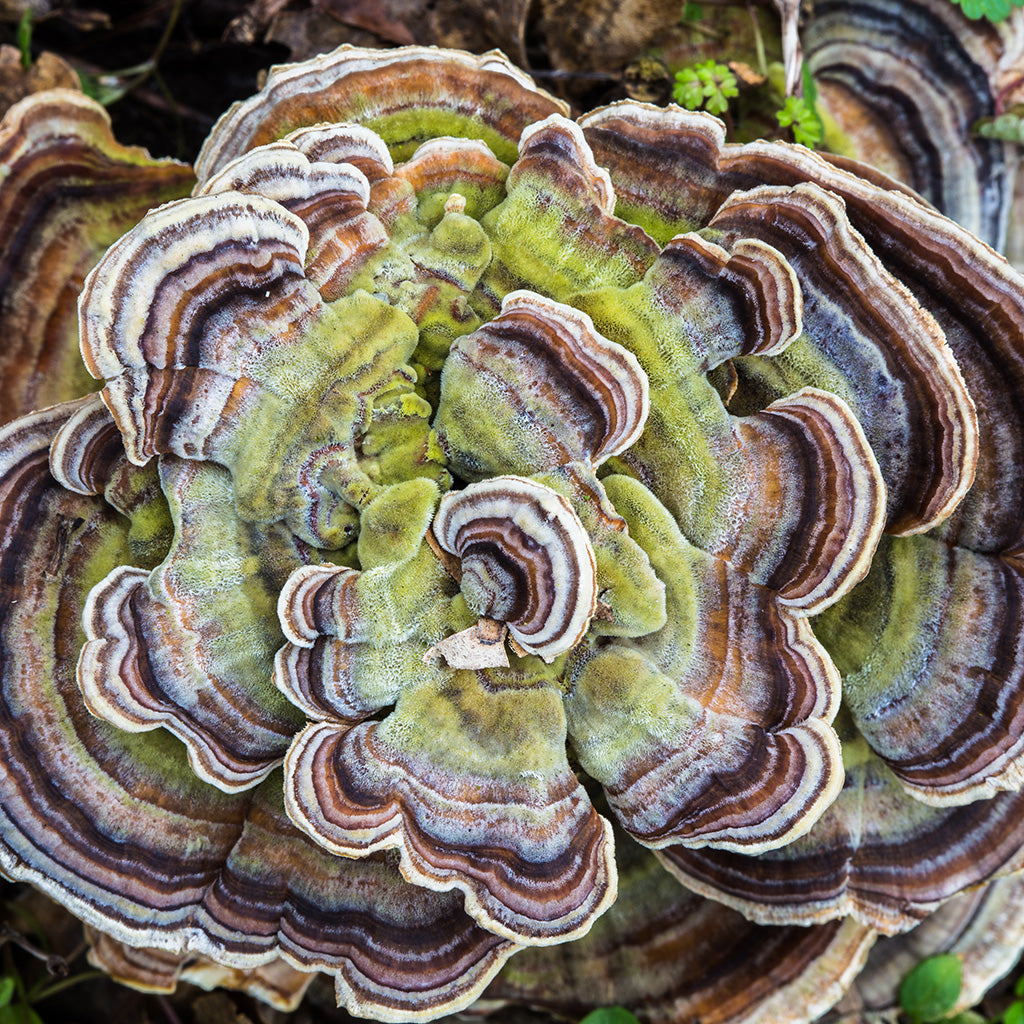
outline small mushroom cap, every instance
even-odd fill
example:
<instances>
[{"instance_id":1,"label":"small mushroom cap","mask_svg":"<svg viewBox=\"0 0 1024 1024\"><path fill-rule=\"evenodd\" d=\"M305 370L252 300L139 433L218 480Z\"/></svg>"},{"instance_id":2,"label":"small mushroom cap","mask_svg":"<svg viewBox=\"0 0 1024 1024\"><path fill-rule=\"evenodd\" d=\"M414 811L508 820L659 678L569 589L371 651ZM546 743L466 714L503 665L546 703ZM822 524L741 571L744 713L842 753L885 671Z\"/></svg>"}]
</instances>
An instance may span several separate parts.
<instances>
[{"instance_id":1,"label":"small mushroom cap","mask_svg":"<svg viewBox=\"0 0 1024 1024\"><path fill-rule=\"evenodd\" d=\"M92 375L113 380L150 365L156 370L206 363L223 375L242 368L241 360L249 354L236 335L217 348L212 338L194 354L179 349L189 334L199 334L213 312L245 287L270 289L275 303L286 305L278 313L302 313L302 306L319 306L318 296L304 281L302 270L309 234L303 223L277 203L254 196L245 198L230 192L169 204L154 212L111 248L87 281L81 305L82 355ZM154 438L126 412L119 415L113 396L107 396L132 459L140 464L156 452ZM138 283L132 290L122 286L123 277ZM257 253L261 244L266 247L266 260ZM194 450L200 449L202 437L192 441Z\"/></svg>"},{"instance_id":2,"label":"small mushroom cap","mask_svg":"<svg viewBox=\"0 0 1024 1024\"><path fill-rule=\"evenodd\" d=\"M409 182L417 196L417 215L423 222L433 226L441 219L442 212L462 212L479 219L504 198L508 166L497 158L483 142L474 139L436 138L427 141L417 148L410 159L396 168L396 178ZM446 204L454 200L458 209L448 209Z\"/></svg>"},{"instance_id":3,"label":"small mushroom cap","mask_svg":"<svg viewBox=\"0 0 1024 1024\"><path fill-rule=\"evenodd\" d=\"M561 115L552 115L525 134L520 142L519 155L508 176L506 200L484 220L496 257L483 282L484 286L498 295L524 288L565 302L582 292L604 286L628 287L642 277L658 254L658 246L644 230L614 215L616 198L606 171L597 161L579 126ZM531 245L522 245L523 225L531 225Z\"/></svg>"},{"instance_id":4,"label":"small mushroom cap","mask_svg":"<svg viewBox=\"0 0 1024 1024\"><path fill-rule=\"evenodd\" d=\"M524 290L506 294L500 315L454 343L444 367L435 426L453 472L472 478L482 474L530 473L575 461L588 461L595 466L632 445L642 432L649 410L648 381L633 353L599 335L587 314ZM492 412L486 419L470 414L472 407L486 407Z\"/></svg>"},{"instance_id":5,"label":"small mushroom cap","mask_svg":"<svg viewBox=\"0 0 1024 1024\"><path fill-rule=\"evenodd\" d=\"M597 600L595 557L585 529L567 501L551 489L522 477L501 475L443 496L432 529L441 547L461 560L461 589L469 608L479 616L504 621L521 648L550 662L579 643L594 614Z\"/></svg>"},{"instance_id":6,"label":"small mushroom cap","mask_svg":"<svg viewBox=\"0 0 1024 1024\"><path fill-rule=\"evenodd\" d=\"M120 434L110 413L99 395L93 394L80 403L59 429L49 450L50 471L56 481L69 490L79 494L92 495L102 493L111 476L112 468L117 460L125 456Z\"/></svg>"},{"instance_id":7,"label":"small mushroom cap","mask_svg":"<svg viewBox=\"0 0 1024 1024\"><path fill-rule=\"evenodd\" d=\"M778 356L800 335L803 327L803 294L791 263L777 250L753 237L736 237L729 248L723 248L726 238L716 233L714 242L692 231L670 239L646 277L658 307L672 310L679 333L687 336L695 369L711 370L731 358L755 354Z\"/></svg>"},{"instance_id":8,"label":"small mushroom cap","mask_svg":"<svg viewBox=\"0 0 1024 1024\"><path fill-rule=\"evenodd\" d=\"M243 154L196 188L196 195L207 195L235 191L261 195L288 208L302 207L312 199L329 196L335 203L357 202L365 209L370 197L370 184L363 172L353 165L339 160L327 161L311 161L289 138ZM338 126L342 136L331 155L335 155L349 139L348 126Z\"/></svg>"},{"instance_id":9,"label":"small mushroom cap","mask_svg":"<svg viewBox=\"0 0 1024 1024\"><path fill-rule=\"evenodd\" d=\"M323 162L335 164L347 163L359 169L371 184L394 173L394 166L388 148L379 135L363 125L351 123L338 124L321 124L299 128L284 137L312 162Z\"/></svg>"}]
</instances>

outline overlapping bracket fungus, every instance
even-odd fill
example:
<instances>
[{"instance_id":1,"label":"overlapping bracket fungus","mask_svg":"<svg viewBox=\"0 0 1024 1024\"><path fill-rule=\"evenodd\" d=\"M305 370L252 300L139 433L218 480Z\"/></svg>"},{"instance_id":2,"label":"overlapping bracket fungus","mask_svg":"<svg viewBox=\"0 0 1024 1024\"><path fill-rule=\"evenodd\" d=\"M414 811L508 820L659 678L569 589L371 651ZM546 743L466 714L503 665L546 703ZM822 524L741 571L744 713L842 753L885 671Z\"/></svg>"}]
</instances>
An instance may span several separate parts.
<instances>
[{"instance_id":1,"label":"overlapping bracket fungus","mask_svg":"<svg viewBox=\"0 0 1024 1024\"><path fill-rule=\"evenodd\" d=\"M40 392L62 402L15 419L0 432L0 866L46 891L99 932L93 957L121 978L165 988L181 974L293 1005L311 971L333 975L339 1003L376 1020L428 1020L471 1004L518 951L490 994L572 1012L605 999L630 1001L651 1020L808 1020L840 999L878 932L902 932L959 892L1024 865L1021 583L1024 493L1024 282L995 252L915 198L787 144L725 145L721 124L708 116L623 102L574 120L503 58L412 48L383 52L346 49L271 73L263 92L224 115L201 153L194 196L160 205L110 245L81 288L79 332L60 331L52 365L67 366L77 344L99 395L69 372ZM3 136L18 153L32 106L11 117ZM714 984L698 981L709 942L723 960ZM83 114L101 117L85 99L49 98ZM564 970L595 978L555 994ZM602 970L630 972L626 987L598 983ZM37 403L27 387L11 413ZM85 141L90 160L110 143Z\"/></svg>"}]
</instances>

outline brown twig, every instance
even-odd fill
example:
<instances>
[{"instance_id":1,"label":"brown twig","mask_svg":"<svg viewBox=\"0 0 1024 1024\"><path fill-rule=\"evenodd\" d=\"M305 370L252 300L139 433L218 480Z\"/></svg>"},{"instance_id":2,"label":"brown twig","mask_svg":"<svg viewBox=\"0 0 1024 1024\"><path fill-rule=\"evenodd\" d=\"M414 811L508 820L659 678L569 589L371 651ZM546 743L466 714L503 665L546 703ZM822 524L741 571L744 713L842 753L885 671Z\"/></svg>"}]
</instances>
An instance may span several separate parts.
<instances>
[{"instance_id":1,"label":"brown twig","mask_svg":"<svg viewBox=\"0 0 1024 1024\"><path fill-rule=\"evenodd\" d=\"M66 976L68 972L68 964L65 958L56 954L51 954L42 950L21 933L5 922L0 927L0 945L11 943L35 958L44 962L48 973L54 976Z\"/></svg>"}]
</instances>

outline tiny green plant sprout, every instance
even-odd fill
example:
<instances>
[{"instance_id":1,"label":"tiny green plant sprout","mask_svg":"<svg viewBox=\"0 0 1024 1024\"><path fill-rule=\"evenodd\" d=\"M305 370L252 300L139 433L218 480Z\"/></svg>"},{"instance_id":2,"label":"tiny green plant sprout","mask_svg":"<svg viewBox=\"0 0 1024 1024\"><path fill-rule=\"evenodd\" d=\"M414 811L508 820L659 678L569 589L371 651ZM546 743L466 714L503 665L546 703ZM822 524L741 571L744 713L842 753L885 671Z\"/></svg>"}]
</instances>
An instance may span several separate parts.
<instances>
[{"instance_id":1,"label":"tiny green plant sprout","mask_svg":"<svg viewBox=\"0 0 1024 1024\"><path fill-rule=\"evenodd\" d=\"M676 72L673 96L680 105L689 110L704 110L716 115L725 113L729 106L728 100L739 95L736 77L726 65L718 63L712 59Z\"/></svg>"},{"instance_id":2,"label":"tiny green plant sprout","mask_svg":"<svg viewBox=\"0 0 1024 1024\"><path fill-rule=\"evenodd\" d=\"M974 125L974 131L979 137L1014 143L1018 145L1024 145L1024 105L1014 104L1006 110L992 117L981 119Z\"/></svg>"},{"instance_id":3,"label":"tiny green plant sprout","mask_svg":"<svg viewBox=\"0 0 1024 1024\"><path fill-rule=\"evenodd\" d=\"M791 127L795 141L812 149L821 142L823 137L823 129L820 117L803 97L791 96L786 98L784 106L777 113L778 124L782 127Z\"/></svg>"},{"instance_id":4,"label":"tiny green plant sprout","mask_svg":"<svg viewBox=\"0 0 1024 1024\"><path fill-rule=\"evenodd\" d=\"M794 141L813 149L822 142L825 132L824 124L817 106L818 98L817 87L809 66L805 62L801 69L802 96L790 96L786 98L783 108L775 113L780 127L791 127Z\"/></svg>"},{"instance_id":5,"label":"tiny green plant sprout","mask_svg":"<svg viewBox=\"0 0 1024 1024\"><path fill-rule=\"evenodd\" d=\"M740 96L738 78L728 65L709 60L676 71L672 98L687 110L703 110L724 118L732 131L730 100ZM817 107L817 92L813 77L805 64L802 70L803 95L782 98L768 77L755 91L760 93L765 102L776 104L782 101L782 106L774 112L779 127L790 130L793 141L812 149L821 144L824 137L824 125Z\"/></svg>"},{"instance_id":6,"label":"tiny green plant sprout","mask_svg":"<svg viewBox=\"0 0 1024 1024\"><path fill-rule=\"evenodd\" d=\"M613 1006L596 1009L588 1014L581 1020L579 1024L639 1024L637 1017L631 1012L620 1006Z\"/></svg>"},{"instance_id":7,"label":"tiny green plant sprout","mask_svg":"<svg viewBox=\"0 0 1024 1024\"><path fill-rule=\"evenodd\" d=\"M966 16L972 19L988 18L991 22L999 22L1005 20L1010 14L1013 9L1024 6L1024 0L951 0L960 6Z\"/></svg>"},{"instance_id":8,"label":"tiny green plant sprout","mask_svg":"<svg viewBox=\"0 0 1024 1024\"><path fill-rule=\"evenodd\" d=\"M1024 1024L1024 974L1017 979L1013 989L1014 999L1002 1014L1001 1024Z\"/></svg>"},{"instance_id":9,"label":"tiny green plant sprout","mask_svg":"<svg viewBox=\"0 0 1024 1024\"><path fill-rule=\"evenodd\" d=\"M906 977L901 985L899 993L901 1007L910 1019L911 1024L932 1024L937 1021L945 1020L959 998L962 985L962 965L960 957L950 954L940 954L921 961Z\"/></svg>"},{"instance_id":10,"label":"tiny green plant sprout","mask_svg":"<svg viewBox=\"0 0 1024 1024\"><path fill-rule=\"evenodd\" d=\"M1018 978L1013 990L1014 999L997 1017L990 1018L972 1010L952 1011L960 1000L963 981L962 958L957 955L945 953L929 957L921 961L906 975L899 989L899 1005L911 1024L1016 1024L1024 1024L1024 976Z\"/></svg>"}]
</instances>

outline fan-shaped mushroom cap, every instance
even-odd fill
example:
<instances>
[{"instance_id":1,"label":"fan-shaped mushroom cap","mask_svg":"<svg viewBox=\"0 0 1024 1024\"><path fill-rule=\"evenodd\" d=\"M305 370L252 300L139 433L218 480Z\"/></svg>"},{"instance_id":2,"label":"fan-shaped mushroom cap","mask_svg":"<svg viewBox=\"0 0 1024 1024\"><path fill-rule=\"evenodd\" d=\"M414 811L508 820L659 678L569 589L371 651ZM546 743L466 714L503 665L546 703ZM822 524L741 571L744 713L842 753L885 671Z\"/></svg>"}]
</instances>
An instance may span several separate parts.
<instances>
[{"instance_id":1,"label":"fan-shaped mushroom cap","mask_svg":"<svg viewBox=\"0 0 1024 1024\"><path fill-rule=\"evenodd\" d=\"M594 809L565 758L565 721L557 691L540 678L495 669L495 673L459 671L442 689L428 682L402 693L395 710L381 724L367 723L344 729L331 722L312 724L297 739L286 758L286 798L290 817L321 846L346 857L364 857L377 849L398 848L405 877L431 890L463 890L467 912L490 931L522 944L546 944L579 937L615 899L615 871L610 826Z\"/></svg>"},{"instance_id":2,"label":"fan-shaped mushroom cap","mask_svg":"<svg viewBox=\"0 0 1024 1024\"><path fill-rule=\"evenodd\" d=\"M66 651L80 648L84 640L79 622L89 582L126 560L128 522L101 498L75 494L55 484L48 472L47 449L58 426L76 409L73 404L25 417L0 432L0 563L6 595L0 614L0 647L5 668L0 706L0 771L4 796L0 861L7 876L33 882L92 925L126 943L212 958L230 968L251 969L280 957L302 970L323 970L335 975L339 1000L354 1012L394 1021L434 1017L470 1003L515 947L474 924L455 896L421 890L402 880L392 859L382 855L357 862L337 860L296 831L283 812L279 775L241 798L197 781L176 741L124 733L91 716L84 708ZM74 777L73 789L57 789L52 781Z\"/></svg>"},{"instance_id":3,"label":"fan-shaped mushroom cap","mask_svg":"<svg viewBox=\"0 0 1024 1024\"><path fill-rule=\"evenodd\" d=\"M632 642L606 644L574 654L569 667L570 688L566 700L570 738L582 768L604 785L612 811L630 833L653 848L680 842L690 846L710 845L749 853L784 845L809 828L839 793L843 776L839 744L829 725L839 698L839 677L803 619L780 603L777 595L752 584L726 564L688 545L667 513L643 487L628 478L609 477L604 482L612 501L666 586L667 625ZM719 661L714 652L725 647L737 656Z\"/></svg>"},{"instance_id":4,"label":"fan-shaped mushroom cap","mask_svg":"<svg viewBox=\"0 0 1024 1024\"><path fill-rule=\"evenodd\" d=\"M989 797L1002 790L1019 790L1024 779L1024 713L1020 694L1024 693L1024 567L1018 557L997 557L950 546L929 536L881 544L866 582L816 623L816 631L835 656L844 676L844 702L860 732L913 797L935 805L953 805Z\"/></svg>"},{"instance_id":5,"label":"fan-shaped mushroom cap","mask_svg":"<svg viewBox=\"0 0 1024 1024\"><path fill-rule=\"evenodd\" d=\"M524 132L519 144L519 156L508 176L506 200L484 220L496 258L482 282L498 296L522 287L563 300L578 292L603 285L627 286L634 283L656 258L659 249L644 230L614 215L616 196L606 171L597 162L578 125L556 113ZM534 240L531 246L522 245L523 225L530 225Z\"/></svg>"},{"instance_id":6,"label":"fan-shaped mushroom cap","mask_svg":"<svg viewBox=\"0 0 1024 1024\"><path fill-rule=\"evenodd\" d=\"M326 304L302 269L309 233L303 222L276 202L228 191L162 207L110 250L87 281L82 303L82 346L91 373L108 378L103 394L124 439L129 458L140 465L157 452L217 461L231 471L239 514L249 521L268 524L283 518L305 540L323 547L341 547L355 530L355 512L380 489L364 470L355 448L374 450L369 406L385 421L389 402L398 402L408 444L419 445L424 472L441 475L440 467L429 468L425 406L411 395L413 375L406 363L418 340L414 323L400 311L362 291Z\"/></svg>"},{"instance_id":7,"label":"fan-shaped mushroom cap","mask_svg":"<svg viewBox=\"0 0 1024 1024\"><path fill-rule=\"evenodd\" d=\"M462 204L458 210L478 219L504 199L508 167L496 157L484 143L475 139L437 138L429 140L417 148L410 159L396 168L396 177L409 182L416 194L420 219L432 226L441 219L445 204L453 196Z\"/></svg>"},{"instance_id":8,"label":"fan-shaped mushroom cap","mask_svg":"<svg viewBox=\"0 0 1024 1024\"><path fill-rule=\"evenodd\" d=\"M145 731L163 725L185 742L194 772L207 781L224 789L248 788L262 780L280 761L302 719L272 684L273 659L282 639L274 613L276 593L292 570L310 557L306 548L282 527L257 528L236 518L229 475L218 467L165 457L160 464L160 481L178 529L167 558L152 572L121 565L91 589L83 614L87 639L78 663L78 681L89 710L124 730Z\"/></svg>"},{"instance_id":9,"label":"fan-shaped mushroom cap","mask_svg":"<svg viewBox=\"0 0 1024 1024\"><path fill-rule=\"evenodd\" d=\"M242 155L197 189L197 195L207 195L235 191L263 196L278 203L301 219L310 233L305 256L305 273L327 301L340 297L368 260L389 242L385 226L367 210L371 185L361 169L344 161L345 150L352 147L354 159L363 156L363 137L352 138L352 126L335 126L338 137L331 144L326 137L328 126L322 127L313 150L333 158L329 161L309 159L290 138Z\"/></svg>"},{"instance_id":10,"label":"fan-shaped mushroom cap","mask_svg":"<svg viewBox=\"0 0 1024 1024\"><path fill-rule=\"evenodd\" d=\"M734 906L752 919L766 923L818 923L850 915L887 935L910 929L956 893L1024 867L1024 796L1019 791L955 807L931 807L907 795L893 774L857 734L848 717L841 713L836 726L843 743L846 779L842 793L808 834L781 850L761 855L755 862L727 851L688 850L679 846L662 849L658 854L688 887Z\"/></svg>"},{"instance_id":11,"label":"fan-shaped mushroom cap","mask_svg":"<svg viewBox=\"0 0 1024 1024\"><path fill-rule=\"evenodd\" d=\"M0 278L4 299L0 328L0 423L28 410L82 395L96 387L83 371L78 350L76 302L82 279L108 245L140 219L148 208L188 193L193 178L189 168L176 162L151 160L141 149L120 146L112 137L107 112L96 102L70 90L54 90L32 96L12 106L0 126L0 164L3 186L0 190Z\"/></svg>"},{"instance_id":12,"label":"fan-shaped mushroom cap","mask_svg":"<svg viewBox=\"0 0 1024 1024\"><path fill-rule=\"evenodd\" d=\"M649 409L647 377L630 351L599 336L587 314L522 290L505 295L500 315L455 343L443 368L440 403L434 424L453 471L471 479L481 474L534 472L578 460L588 460L595 466L632 445L642 432ZM492 413L485 421L466 413L473 407L487 407Z\"/></svg>"},{"instance_id":13,"label":"fan-shaped mushroom cap","mask_svg":"<svg viewBox=\"0 0 1024 1024\"><path fill-rule=\"evenodd\" d=\"M712 370L731 358L750 354L777 355L786 349L802 332L803 296L792 266L776 249L753 238L738 237L731 251L693 231L670 239L646 277L657 305L672 311L691 336L693 369Z\"/></svg>"},{"instance_id":14,"label":"fan-shaped mushroom cap","mask_svg":"<svg viewBox=\"0 0 1024 1024\"><path fill-rule=\"evenodd\" d=\"M242 991L284 1012L290 1012L298 1007L315 974L296 970L280 958L250 970L228 968L207 959L186 956L155 948L130 946L88 926L86 932L90 945L88 956L89 962L123 984L147 992L173 992L180 980L206 989L223 988Z\"/></svg>"},{"instance_id":15,"label":"fan-shaped mushroom cap","mask_svg":"<svg viewBox=\"0 0 1024 1024\"><path fill-rule=\"evenodd\" d=\"M529 78L495 50L482 56L423 47L405 47L387 51L344 47L301 64L273 68L262 91L255 98L233 105L214 127L196 163L198 177L203 181L244 151L283 137L296 128L319 122L355 122L366 125L383 138L398 159L405 157L424 137L451 136L483 139L501 160L513 157L522 129L554 112L563 112L564 104L536 88Z\"/></svg>"},{"instance_id":16,"label":"fan-shaped mushroom cap","mask_svg":"<svg viewBox=\"0 0 1024 1024\"><path fill-rule=\"evenodd\" d=\"M863 234L870 211L885 211L874 218L888 230L901 230L918 245L932 228L927 209L910 197L887 193L831 166L803 149L772 143L725 146L721 126L708 116L626 103L605 108L582 119L583 130L602 164L608 167L625 216L641 217L648 228L663 236L715 222L731 238L757 237L780 249L792 264L805 296L814 295L814 319L808 320L806 300L803 320L808 344L763 368L756 360L751 373L760 404L805 385L821 386L846 397L881 462L889 494L889 528L899 532L926 529L947 516L970 485L978 450L975 410L953 358L931 316L915 304L899 282L914 290L914 281L897 270L894 277L878 262L889 254L869 237L875 255L850 234L845 217ZM733 191L766 184L795 185L805 181L817 183L847 200L846 209L818 189L763 194L777 214L767 218L758 193L738 195L733 206L725 202ZM648 173L639 177L630 170L638 149L658 154ZM843 253L825 262L806 257L814 243L839 246ZM738 211L745 210L740 230L729 232ZM879 391L892 398L892 407L883 408L877 401ZM829 350L830 339L845 337L841 349ZM851 207L850 198L857 192L864 204ZM889 441L899 423L901 444ZM922 305L934 314L934 305L922 294ZM947 238L958 236L952 224L943 231Z\"/></svg>"},{"instance_id":17,"label":"fan-shaped mushroom cap","mask_svg":"<svg viewBox=\"0 0 1024 1024\"><path fill-rule=\"evenodd\" d=\"M119 459L124 458L123 444L115 423L99 395L93 394L77 404L57 432L49 451L50 471L56 481L69 490L79 494L94 495L102 493L110 479L112 468Z\"/></svg>"},{"instance_id":18,"label":"fan-shaped mushroom cap","mask_svg":"<svg viewBox=\"0 0 1024 1024\"><path fill-rule=\"evenodd\" d=\"M525 950L510 961L487 990L486 998L531 1005L577 1020L593 1009L615 1005L632 1006L646 1024L669 1024L681 1020L699 1020L705 1024L799 1024L814 1019L837 1000L861 968L876 935L870 929L849 920L810 928L756 926L722 905L697 897L669 877L652 858L624 836L616 835L617 857L620 867L619 900L585 937L573 944Z\"/></svg>"},{"instance_id":19,"label":"fan-shaped mushroom cap","mask_svg":"<svg viewBox=\"0 0 1024 1024\"><path fill-rule=\"evenodd\" d=\"M338 164L346 163L355 167L363 173L371 185L393 173L394 167L389 150L378 134L363 125L350 123L322 123L297 129L284 137L312 162L324 162Z\"/></svg>"},{"instance_id":20,"label":"fan-shaped mushroom cap","mask_svg":"<svg viewBox=\"0 0 1024 1024\"><path fill-rule=\"evenodd\" d=\"M870 179L872 170L888 175L910 187L970 232L1001 249L1005 238L1013 156L1003 143L981 137L975 129L977 122L996 113L999 79L1019 62L1024 38L1024 19L1015 16L997 26L987 19L968 19L958 7L938 0L841 0L820 9L806 23L802 39L805 60L817 83L819 105L842 133L845 155L865 163L840 164Z\"/></svg>"}]
</instances>

